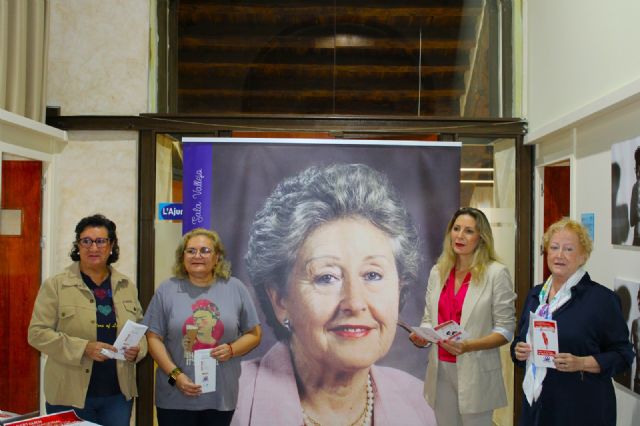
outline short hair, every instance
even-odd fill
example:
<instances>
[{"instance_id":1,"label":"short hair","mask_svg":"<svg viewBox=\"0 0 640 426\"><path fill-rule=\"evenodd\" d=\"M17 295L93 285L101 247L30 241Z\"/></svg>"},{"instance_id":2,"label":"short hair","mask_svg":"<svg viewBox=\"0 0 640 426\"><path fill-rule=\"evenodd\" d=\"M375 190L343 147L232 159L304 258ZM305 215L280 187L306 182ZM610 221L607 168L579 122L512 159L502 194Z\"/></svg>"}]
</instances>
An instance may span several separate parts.
<instances>
[{"instance_id":1,"label":"short hair","mask_svg":"<svg viewBox=\"0 0 640 426\"><path fill-rule=\"evenodd\" d=\"M573 232L578 238L579 243L583 251L586 256L585 263L589 258L593 248L593 243L586 228L581 223L566 217L549 226L543 236L543 245L545 252L548 252L548 248L553 235L560 231L565 230Z\"/></svg>"},{"instance_id":2,"label":"short hair","mask_svg":"<svg viewBox=\"0 0 640 426\"><path fill-rule=\"evenodd\" d=\"M116 230L116 224L100 213L82 218L75 227L75 239L72 245L72 248L69 254L71 259L74 261L80 261L79 248L79 242L81 233L87 228L91 227L106 228L109 240L112 245L111 252L107 260L107 265L114 263L119 259L119 248Z\"/></svg>"},{"instance_id":3,"label":"short hair","mask_svg":"<svg viewBox=\"0 0 640 426\"><path fill-rule=\"evenodd\" d=\"M266 289L272 289L282 296L286 295L286 286L300 247L311 233L320 226L342 218L363 218L389 236L392 242L392 248L399 276L401 307L407 285L417 284L420 261L420 243L415 226L398 194L384 174L366 165L360 164L335 164L323 167L312 166L296 175L284 179L279 183L255 217L251 227L247 253L245 259L250 279L256 291L256 295L269 324L279 339L287 338L288 333L276 318Z\"/></svg>"},{"instance_id":4,"label":"short hair","mask_svg":"<svg viewBox=\"0 0 640 426\"><path fill-rule=\"evenodd\" d=\"M225 257L226 251L218 234L214 231L202 228L196 228L186 233L185 233L175 252L175 261L172 269L174 276L179 278L188 279L188 274L184 265L184 250L190 239L197 236L206 236L212 243L214 252L212 254L218 254L218 260L213 270L213 278L227 281L231 275L231 264Z\"/></svg>"},{"instance_id":5,"label":"short hair","mask_svg":"<svg viewBox=\"0 0 640 426\"><path fill-rule=\"evenodd\" d=\"M634 155L635 160L636 164L636 166L640 166L640 146L638 147L637 147L635 152Z\"/></svg>"},{"instance_id":6,"label":"short hair","mask_svg":"<svg viewBox=\"0 0 640 426\"><path fill-rule=\"evenodd\" d=\"M498 260L494 245L494 241L491 227L489 221L484 213L479 209L472 207L462 207L455 212L448 223L443 243L443 250L437 262L437 266L441 281L442 286L446 280L452 268L455 266L457 257L451 244L451 231L458 217L464 215L468 215L474 219L480 239L475 250L470 270L474 282L480 282L489 263Z\"/></svg>"}]
</instances>

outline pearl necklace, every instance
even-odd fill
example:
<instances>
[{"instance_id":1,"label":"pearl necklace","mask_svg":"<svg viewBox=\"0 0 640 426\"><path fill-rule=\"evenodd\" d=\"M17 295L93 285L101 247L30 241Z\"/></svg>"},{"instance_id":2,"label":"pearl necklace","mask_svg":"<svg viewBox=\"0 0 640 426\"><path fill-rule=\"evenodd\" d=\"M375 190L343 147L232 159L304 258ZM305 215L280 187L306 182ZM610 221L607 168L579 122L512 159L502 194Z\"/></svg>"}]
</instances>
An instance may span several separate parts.
<instances>
[{"instance_id":1,"label":"pearl necklace","mask_svg":"<svg viewBox=\"0 0 640 426\"><path fill-rule=\"evenodd\" d=\"M364 409L358 418L352 423L347 426L371 426L372 424L373 411L374 397L372 381L370 374L368 375L366 390L367 400ZM320 422L308 415L303 408L302 412L303 416L303 421L305 426L322 426Z\"/></svg>"}]
</instances>

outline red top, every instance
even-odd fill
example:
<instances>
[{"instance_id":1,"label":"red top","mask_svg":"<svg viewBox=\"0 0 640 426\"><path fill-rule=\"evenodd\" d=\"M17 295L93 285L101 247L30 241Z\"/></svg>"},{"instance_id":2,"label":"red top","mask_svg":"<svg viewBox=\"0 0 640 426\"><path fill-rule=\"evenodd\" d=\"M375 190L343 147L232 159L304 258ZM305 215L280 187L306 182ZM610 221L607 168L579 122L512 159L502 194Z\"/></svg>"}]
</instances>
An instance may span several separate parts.
<instances>
[{"instance_id":1,"label":"red top","mask_svg":"<svg viewBox=\"0 0 640 426\"><path fill-rule=\"evenodd\" d=\"M467 273L464 278L462 284L457 293L455 293L455 268L452 268L440 295L438 306L438 323L441 324L447 321L452 320L460 324L462 314L462 310L468 287L471 278L471 274ZM445 362L456 363L456 356L450 353L438 345L438 360Z\"/></svg>"}]
</instances>

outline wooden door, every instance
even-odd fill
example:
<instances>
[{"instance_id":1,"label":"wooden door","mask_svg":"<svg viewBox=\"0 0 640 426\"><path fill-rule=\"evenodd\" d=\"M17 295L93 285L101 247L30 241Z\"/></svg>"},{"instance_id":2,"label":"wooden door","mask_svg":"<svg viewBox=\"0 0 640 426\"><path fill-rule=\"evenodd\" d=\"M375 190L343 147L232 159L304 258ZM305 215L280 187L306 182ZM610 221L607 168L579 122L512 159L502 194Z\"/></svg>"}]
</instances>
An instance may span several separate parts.
<instances>
[{"instance_id":1,"label":"wooden door","mask_svg":"<svg viewBox=\"0 0 640 426\"><path fill-rule=\"evenodd\" d=\"M552 224L561 219L570 215L570 166L566 165L568 163L556 164L544 167L544 217L543 219L544 231ZM545 253L543 260L543 279L546 280L550 274Z\"/></svg>"},{"instance_id":2,"label":"wooden door","mask_svg":"<svg viewBox=\"0 0 640 426\"><path fill-rule=\"evenodd\" d=\"M38 161L2 161L2 195L1 206L5 220L0 237L0 364L2 370L0 393L0 409L22 414L39 410L39 352L27 344L27 331L35 298L39 289L41 276L41 201L42 163Z\"/></svg>"}]
</instances>

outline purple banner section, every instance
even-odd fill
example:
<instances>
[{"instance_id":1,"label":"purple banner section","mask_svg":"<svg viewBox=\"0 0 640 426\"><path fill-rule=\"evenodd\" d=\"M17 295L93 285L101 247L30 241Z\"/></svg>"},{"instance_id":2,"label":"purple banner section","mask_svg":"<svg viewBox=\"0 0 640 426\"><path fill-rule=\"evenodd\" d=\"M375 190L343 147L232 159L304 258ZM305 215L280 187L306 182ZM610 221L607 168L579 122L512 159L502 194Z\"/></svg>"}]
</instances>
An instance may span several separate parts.
<instances>
[{"instance_id":1,"label":"purple banner section","mask_svg":"<svg viewBox=\"0 0 640 426\"><path fill-rule=\"evenodd\" d=\"M195 228L202 228L211 229L212 178L212 169L213 165L212 158L212 145L208 143L184 143L183 148L184 155L183 172L183 223L182 230L183 234Z\"/></svg>"}]
</instances>

